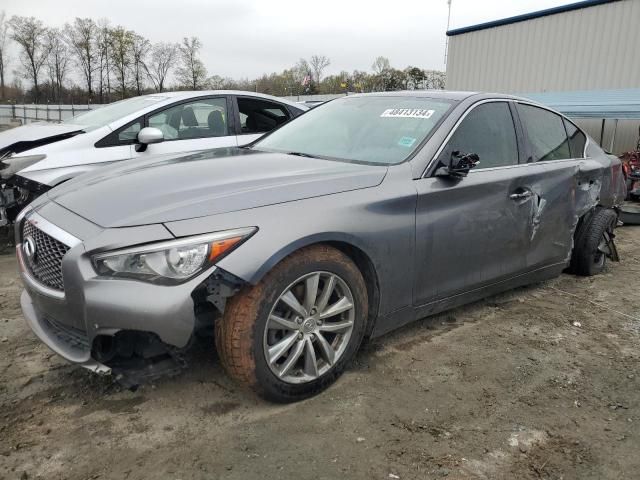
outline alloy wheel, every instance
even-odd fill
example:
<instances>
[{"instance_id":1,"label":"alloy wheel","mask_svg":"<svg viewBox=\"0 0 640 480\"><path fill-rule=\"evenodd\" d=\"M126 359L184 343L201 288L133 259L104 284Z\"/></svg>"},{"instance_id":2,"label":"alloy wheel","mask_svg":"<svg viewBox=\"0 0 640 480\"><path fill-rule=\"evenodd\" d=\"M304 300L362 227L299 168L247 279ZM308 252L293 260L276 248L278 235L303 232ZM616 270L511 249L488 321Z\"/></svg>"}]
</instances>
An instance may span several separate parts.
<instances>
[{"instance_id":1,"label":"alloy wheel","mask_svg":"<svg viewBox=\"0 0 640 480\"><path fill-rule=\"evenodd\" d=\"M355 302L351 291L345 281L333 272L317 271L302 276L288 286L275 302L268 317L264 333L263 344L265 357L270 369L280 380L290 383L305 383L315 380L331 369L342 357L347 347L353 331L355 318Z\"/></svg>"},{"instance_id":2,"label":"alloy wheel","mask_svg":"<svg viewBox=\"0 0 640 480\"><path fill-rule=\"evenodd\" d=\"M610 248L611 237L608 231L605 230L602 237L600 242L598 245L596 253L594 256L594 262L596 265L600 265L604 264L606 257L611 255L611 246Z\"/></svg>"}]
</instances>

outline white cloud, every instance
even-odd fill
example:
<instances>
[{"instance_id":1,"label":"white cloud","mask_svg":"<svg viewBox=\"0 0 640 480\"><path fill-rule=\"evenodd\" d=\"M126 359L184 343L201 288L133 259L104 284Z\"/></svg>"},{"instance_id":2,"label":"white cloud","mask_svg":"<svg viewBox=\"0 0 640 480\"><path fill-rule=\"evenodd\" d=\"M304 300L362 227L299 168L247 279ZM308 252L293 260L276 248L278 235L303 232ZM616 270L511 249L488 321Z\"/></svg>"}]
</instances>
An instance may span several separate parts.
<instances>
[{"instance_id":1,"label":"white cloud","mask_svg":"<svg viewBox=\"0 0 640 480\"><path fill-rule=\"evenodd\" d=\"M199 36L204 44L202 55L210 75L253 78L267 72L279 71L292 65L300 58L318 54L328 55L332 62L326 73L336 73L342 70L368 70L377 55L387 56L394 67L403 68L410 64L424 68L443 69L447 6L447 0L396 0L392 2L328 0L321 2L306 2L298 0L181 0L177 1L123 0L4 0L1 8L9 15L34 15L50 26L60 26L77 16L109 19L113 25L119 24L136 31L154 41L178 41L185 36ZM452 0L451 29L568 3L556 0L521 0L514 2L499 0ZM9 71L18 66L14 47Z\"/></svg>"}]
</instances>

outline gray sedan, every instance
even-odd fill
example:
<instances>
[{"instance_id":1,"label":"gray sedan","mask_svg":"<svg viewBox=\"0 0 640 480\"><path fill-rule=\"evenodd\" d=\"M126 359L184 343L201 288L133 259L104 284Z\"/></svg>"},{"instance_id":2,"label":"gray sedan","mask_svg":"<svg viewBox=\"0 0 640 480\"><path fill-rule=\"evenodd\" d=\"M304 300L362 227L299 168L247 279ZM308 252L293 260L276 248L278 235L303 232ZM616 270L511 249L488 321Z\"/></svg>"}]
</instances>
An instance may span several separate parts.
<instances>
[{"instance_id":1,"label":"gray sedan","mask_svg":"<svg viewBox=\"0 0 640 480\"><path fill-rule=\"evenodd\" d=\"M178 358L198 332L213 331L219 356L230 375L267 398L277 401L296 401L322 391L340 375L365 338L379 336L411 321L509 289L556 276L567 268L582 276L601 272L607 259L618 259L613 240L618 208L625 194L621 162L605 154L580 128L559 114L527 100L499 95L444 92L408 92L349 96L315 108L248 147L146 159L107 168L69 182L45 194L20 215L16 228L18 256L25 288L21 301L26 320L43 342L66 359L101 373L153 364L157 359Z\"/></svg>"}]
</instances>

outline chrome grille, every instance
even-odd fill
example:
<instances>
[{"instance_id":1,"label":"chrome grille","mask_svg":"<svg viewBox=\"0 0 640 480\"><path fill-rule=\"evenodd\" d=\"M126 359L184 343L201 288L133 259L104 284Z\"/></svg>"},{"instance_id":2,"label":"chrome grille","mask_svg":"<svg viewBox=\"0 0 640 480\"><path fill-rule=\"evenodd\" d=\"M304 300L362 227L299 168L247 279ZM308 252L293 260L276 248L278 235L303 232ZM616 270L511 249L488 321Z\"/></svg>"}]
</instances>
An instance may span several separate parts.
<instances>
[{"instance_id":1,"label":"chrome grille","mask_svg":"<svg viewBox=\"0 0 640 480\"><path fill-rule=\"evenodd\" d=\"M33 277L46 286L54 289L63 291L64 287L62 273L62 259L65 254L69 250L68 246L52 237L39 229L27 219L24 223L22 234L23 247L29 238L33 241L33 251L30 255L25 252L24 256L26 264Z\"/></svg>"}]
</instances>

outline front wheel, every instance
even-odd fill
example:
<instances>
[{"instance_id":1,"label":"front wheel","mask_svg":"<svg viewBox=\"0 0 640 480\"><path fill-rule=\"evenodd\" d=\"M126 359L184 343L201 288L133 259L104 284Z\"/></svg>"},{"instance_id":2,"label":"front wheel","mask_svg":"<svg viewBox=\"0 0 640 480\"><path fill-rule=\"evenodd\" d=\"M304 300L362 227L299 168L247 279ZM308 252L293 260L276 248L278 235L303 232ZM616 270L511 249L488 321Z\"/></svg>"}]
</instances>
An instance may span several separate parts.
<instances>
[{"instance_id":1,"label":"front wheel","mask_svg":"<svg viewBox=\"0 0 640 480\"><path fill-rule=\"evenodd\" d=\"M273 401L288 402L300 400L320 392L335 381L358 350L364 334L368 310L366 286L360 271L346 255L331 246L315 245L296 252L279 263L257 285L246 287L228 301L223 318L216 323L216 346L224 367L233 378L250 387L263 397Z\"/></svg>"}]
</instances>

